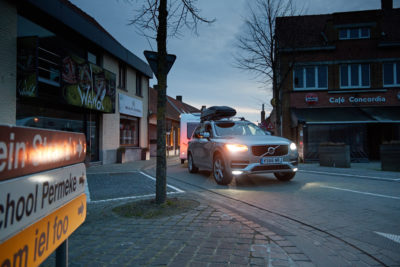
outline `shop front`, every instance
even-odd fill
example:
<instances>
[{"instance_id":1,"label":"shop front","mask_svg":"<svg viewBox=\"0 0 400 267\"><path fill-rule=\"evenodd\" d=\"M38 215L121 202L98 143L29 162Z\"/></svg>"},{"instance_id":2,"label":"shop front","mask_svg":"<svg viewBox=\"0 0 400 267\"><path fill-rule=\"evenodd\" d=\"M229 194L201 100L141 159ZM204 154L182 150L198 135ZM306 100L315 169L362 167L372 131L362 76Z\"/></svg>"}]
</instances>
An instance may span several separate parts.
<instances>
[{"instance_id":1,"label":"shop front","mask_svg":"<svg viewBox=\"0 0 400 267\"><path fill-rule=\"evenodd\" d=\"M65 42L64 36L57 35L23 16L18 16L17 63L17 97L16 124L20 126L38 127L43 128L84 133L86 136L88 161L100 161L100 146L99 141L102 113L115 113L115 85L116 75L83 57L85 49L78 46L69 46L69 42Z\"/></svg>"},{"instance_id":2,"label":"shop front","mask_svg":"<svg viewBox=\"0 0 400 267\"><path fill-rule=\"evenodd\" d=\"M137 98L133 97L120 93L119 94L119 102L120 124L120 147L118 153L119 161L124 162L140 160L144 160L150 156L146 148L140 148L140 129L141 121L143 117L143 101Z\"/></svg>"},{"instance_id":3,"label":"shop front","mask_svg":"<svg viewBox=\"0 0 400 267\"><path fill-rule=\"evenodd\" d=\"M342 93L316 92L292 93L291 98L291 123L293 135L299 144L302 158L306 161L318 161L319 157L318 153L320 144L328 143L345 144L350 145L350 157L353 162L366 162L380 159L380 145L384 143L396 140L400 140L400 90L396 89L383 89L376 92L347 92Z\"/></svg>"}]
</instances>

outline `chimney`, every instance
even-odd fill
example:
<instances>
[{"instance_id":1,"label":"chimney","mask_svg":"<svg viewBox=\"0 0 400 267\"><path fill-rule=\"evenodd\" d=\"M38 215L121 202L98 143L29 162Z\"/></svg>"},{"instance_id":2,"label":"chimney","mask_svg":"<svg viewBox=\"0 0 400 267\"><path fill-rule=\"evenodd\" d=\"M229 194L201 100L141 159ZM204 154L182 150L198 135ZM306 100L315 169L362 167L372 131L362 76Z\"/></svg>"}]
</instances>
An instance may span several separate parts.
<instances>
[{"instance_id":1,"label":"chimney","mask_svg":"<svg viewBox=\"0 0 400 267\"><path fill-rule=\"evenodd\" d=\"M393 8L393 0L381 0L381 6L382 10L392 10Z\"/></svg>"},{"instance_id":2,"label":"chimney","mask_svg":"<svg viewBox=\"0 0 400 267\"><path fill-rule=\"evenodd\" d=\"M177 101L182 102L182 95L177 95L176 98Z\"/></svg>"},{"instance_id":3,"label":"chimney","mask_svg":"<svg viewBox=\"0 0 400 267\"><path fill-rule=\"evenodd\" d=\"M262 124L265 120L265 115L264 104L262 104L261 118L261 122Z\"/></svg>"}]
</instances>

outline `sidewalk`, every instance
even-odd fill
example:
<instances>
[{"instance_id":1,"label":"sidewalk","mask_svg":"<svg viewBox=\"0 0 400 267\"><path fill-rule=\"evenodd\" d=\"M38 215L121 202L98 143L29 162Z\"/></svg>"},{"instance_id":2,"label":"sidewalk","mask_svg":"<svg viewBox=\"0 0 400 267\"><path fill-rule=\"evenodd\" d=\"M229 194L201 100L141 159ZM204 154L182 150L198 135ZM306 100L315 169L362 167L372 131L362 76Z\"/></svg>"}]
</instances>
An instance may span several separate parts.
<instances>
[{"instance_id":1,"label":"sidewalk","mask_svg":"<svg viewBox=\"0 0 400 267\"><path fill-rule=\"evenodd\" d=\"M319 163L303 163L299 164L299 172L320 173L328 173L332 175L335 175L348 177L370 179L376 180L395 181L400 182L400 172L382 171L381 166L379 161L375 161L368 163L351 163L351 168L342 168L328 167L320 166Z\"/></svg>"},{"instance_id":2,"label":"sidewalk","mask_svg":"<svg viewBox=\"0 0 400 267\"><path fill-rule=\"evenodd\" d=\"M212 204L207 200L189 192L185 192L175 196L192 199L199 203L198 207L183 214L157 219L141 219L120 217L112 212L112 208L128 201L88 202L86 222L69 237L69 266L211 266L314 266L306 255L297 249L290 241L262 226L216 204ZM87 168L88 177L94 177L99 174L106 173L127 173L131 176L141 170L155 167L156 158L150 160L121 164L112 164ZM55 266L55 260L53 255L44 262L43 266ZM171 157L167 160L169 165L181 164L178 157Z\"/></svg>"}]
</instances>

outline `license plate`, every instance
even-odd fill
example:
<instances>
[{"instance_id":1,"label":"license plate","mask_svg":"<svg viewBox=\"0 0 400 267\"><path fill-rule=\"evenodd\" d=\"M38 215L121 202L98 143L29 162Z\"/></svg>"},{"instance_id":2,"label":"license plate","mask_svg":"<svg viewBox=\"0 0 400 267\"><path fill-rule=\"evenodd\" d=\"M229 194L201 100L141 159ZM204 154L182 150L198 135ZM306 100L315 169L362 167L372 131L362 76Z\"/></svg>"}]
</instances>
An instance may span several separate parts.
<instances>
[{"instance_id":1,"label":"license plate","mask_svg":"<svg viewBox=\"0 0 400 267\"><path fill-rule=\"evenodd\" d=\"M283 162L283 161L282 157L266 157L261 159L261 164L279 164Z\"/></svg>"}]
</instances>

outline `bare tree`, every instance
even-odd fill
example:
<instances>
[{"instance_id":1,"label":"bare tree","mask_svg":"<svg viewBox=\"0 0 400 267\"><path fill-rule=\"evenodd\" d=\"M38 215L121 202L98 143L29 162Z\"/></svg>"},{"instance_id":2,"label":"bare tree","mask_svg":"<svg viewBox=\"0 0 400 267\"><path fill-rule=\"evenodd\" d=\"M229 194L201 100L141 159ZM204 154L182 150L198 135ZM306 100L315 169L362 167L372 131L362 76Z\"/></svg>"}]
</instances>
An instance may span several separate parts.
<instances>
[{"instance_id":1,"label":"bare tree","mask_svg":"<svg viewBox=\"0 0 400 267\"><path fill-rule=\"evenodd\" d=\"M165 120L166 104L167 72L167 36L179 36L181 34L180 30L185 27L197 33L197 26L199 22L211 23L215 20L207 20L199 15L200 11L196 7L197 0L143 0L136 3L141 3L141 7L136 11L136 15L131 22L142 34L148 38L156 39L157 45L158 60L157 79L158 83L156 87L158 92L157 101L157 155L156 178L156 203L159 204L166 202L166 172L167 168L166 161L166 144L165 140L166 130ZM170 34L168 35L168 29L170 30Z\"/></svg>"},{"instance_id":2,"label":"bare tree","mask_svg":"<svg viewBox=\"0 0 400 267\"><path fill-rule=\"evenodd\" d=\"M278 39L275 32L277 24L276 23L278 17L292 16L296 14L296 9L293 4L293 0L255 0L248 3L249 13L245 21L245 29L237 38L236 46L239 52L235 56L235 66L241 69L254 73L267 88L272 88L273 94L277 134L281 136L281 120L280 116L281 112L281 85L280 81L285 79L290 71L290 69L285 73L279 73L278 58Z\"/></svg>"}]
</instances>

